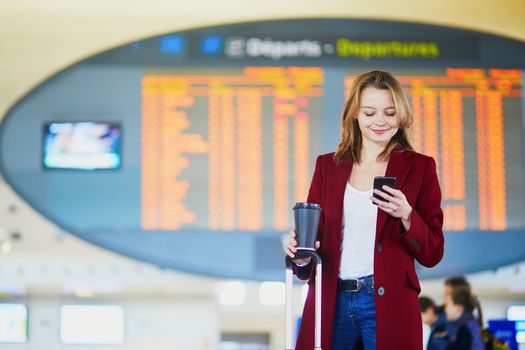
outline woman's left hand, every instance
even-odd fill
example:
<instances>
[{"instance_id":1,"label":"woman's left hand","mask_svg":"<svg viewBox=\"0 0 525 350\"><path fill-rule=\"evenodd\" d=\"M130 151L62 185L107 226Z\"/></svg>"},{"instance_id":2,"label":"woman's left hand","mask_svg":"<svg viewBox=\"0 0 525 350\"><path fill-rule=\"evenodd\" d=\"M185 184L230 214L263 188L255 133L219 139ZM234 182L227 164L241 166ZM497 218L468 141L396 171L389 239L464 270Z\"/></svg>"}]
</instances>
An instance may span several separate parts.
<instances>
[{"instance_id":1,"label":"woman's left hand","mask_svg":"<svg viewBox=\"0 0 525 350\"><path fill-rule=\"evenodd\" d=\"M405 195L399 190L383 185L382 190L374 189L374 193L385 199L386 200L381 200L374 197L370 197L373 203L377 204L379 208L387 213L393 217L400 218L406 230L410 230L410 219L412 211L412 208L408 202Z\"/></svg>"}]
</instances>

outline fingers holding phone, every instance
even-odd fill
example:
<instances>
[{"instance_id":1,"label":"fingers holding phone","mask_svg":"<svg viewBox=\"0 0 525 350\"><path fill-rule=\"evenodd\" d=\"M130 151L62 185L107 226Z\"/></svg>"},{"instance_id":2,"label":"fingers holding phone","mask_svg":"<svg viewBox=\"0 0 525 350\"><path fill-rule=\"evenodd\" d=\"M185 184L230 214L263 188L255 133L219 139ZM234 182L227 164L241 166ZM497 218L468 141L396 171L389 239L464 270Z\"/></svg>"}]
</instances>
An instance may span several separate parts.
<instances>
[{"instance_id":1,"label":"fingers holding phone","mask_svg":"<svg viewBox=\"0 0 525 350\"><path fill-rule=\"evenodd\" d=\"M407 229L410 227L410 215L412 211L412 207L411 207L402 191L396 189L396 177L376 177L374 180L374 185L373 196L369 198L372 200L373 204L378 205L379 208L394 217L400 218Z\"/></svg>"}]
</instances>

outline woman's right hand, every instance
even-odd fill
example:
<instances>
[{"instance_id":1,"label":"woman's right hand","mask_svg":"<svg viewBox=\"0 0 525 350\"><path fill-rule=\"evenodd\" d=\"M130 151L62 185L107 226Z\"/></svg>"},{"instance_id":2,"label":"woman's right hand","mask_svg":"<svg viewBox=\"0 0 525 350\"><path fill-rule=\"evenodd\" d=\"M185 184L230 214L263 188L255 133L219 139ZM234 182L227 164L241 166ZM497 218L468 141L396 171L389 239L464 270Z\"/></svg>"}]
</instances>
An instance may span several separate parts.
<instances>
[{"instance_id":1,"label":"woman's right hand","mask_svg":"<svg viewBox=\"0 0 525 350\"><path fill-rule=\"evenodd\" d=\"M296 235L296 234L293 230L288 234L290 234L290 238L288 242L284 247L284 250L286 254L292 258L294 258L297 250L297 240L295 239ZM310 259L311 258L306 258L308 259L293 259L294 263L299 266L303 266L309 263ZM320 245L320 241L316 241L315 244L315 250L319 249Z\"/></svg>"}]
</instances>

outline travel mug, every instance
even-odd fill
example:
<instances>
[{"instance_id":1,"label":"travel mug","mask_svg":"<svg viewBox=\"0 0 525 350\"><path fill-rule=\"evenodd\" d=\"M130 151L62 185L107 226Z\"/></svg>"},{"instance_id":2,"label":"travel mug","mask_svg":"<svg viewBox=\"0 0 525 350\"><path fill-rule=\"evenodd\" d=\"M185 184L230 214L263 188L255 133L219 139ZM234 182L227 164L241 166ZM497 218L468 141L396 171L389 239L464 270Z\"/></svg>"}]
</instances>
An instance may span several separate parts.
<instances>
[{"instance_id":1,"label":"travel mug","mask_svg":"<svg viewBox=\"0 0 525 350\"><path fill-rule=\"evenodd\" d=\"M317 236L319 222L321 211L320 205L315 203L311 203L297 202L293 208L294 212L295 226L296 239L298 243L297 249L315 250L315 243Z\"/></svg>"}]
</instances>

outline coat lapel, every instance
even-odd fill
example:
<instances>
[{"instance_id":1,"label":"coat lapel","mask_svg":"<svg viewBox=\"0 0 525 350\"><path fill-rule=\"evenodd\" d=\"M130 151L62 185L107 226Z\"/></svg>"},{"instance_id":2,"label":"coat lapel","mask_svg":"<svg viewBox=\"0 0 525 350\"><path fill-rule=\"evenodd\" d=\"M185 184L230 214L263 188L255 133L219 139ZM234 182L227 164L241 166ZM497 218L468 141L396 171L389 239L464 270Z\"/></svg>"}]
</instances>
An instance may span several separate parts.
<instances>
[{"instance_id":1,"label":"coat lapel","mask_svg":"<svg viewBox=\"0 0 525 350\"><path fill-rule=\"evenodd\" d=\"M398 147L392 153L389 159L387 167L385 176L396 177L396 188L399 189L402 187L405 181L411 165L405 158L410 156L411 152L406 151L402 152ZM378 208L377 227L376 232L377 242L380 239L383 231L383 228L386 222L390 217L390 215Z\"/></svg>"},{"instance_id":2,"label":"coat lapel","mask_svg":"<svg viewBox=\"0 0 525 350\"><path fill-rule=\"evenodd\" d=\"M340 231L342 236L342 227L344 211L344 197L346 189L346 185L350 176L352 169L353 163L350 161L346 161L336 166L334 181L334 187L335 191L333 192L337 205L337 211L339 214L338 223L340 226L339 232Z\"/></svg>"}]
</instances>

